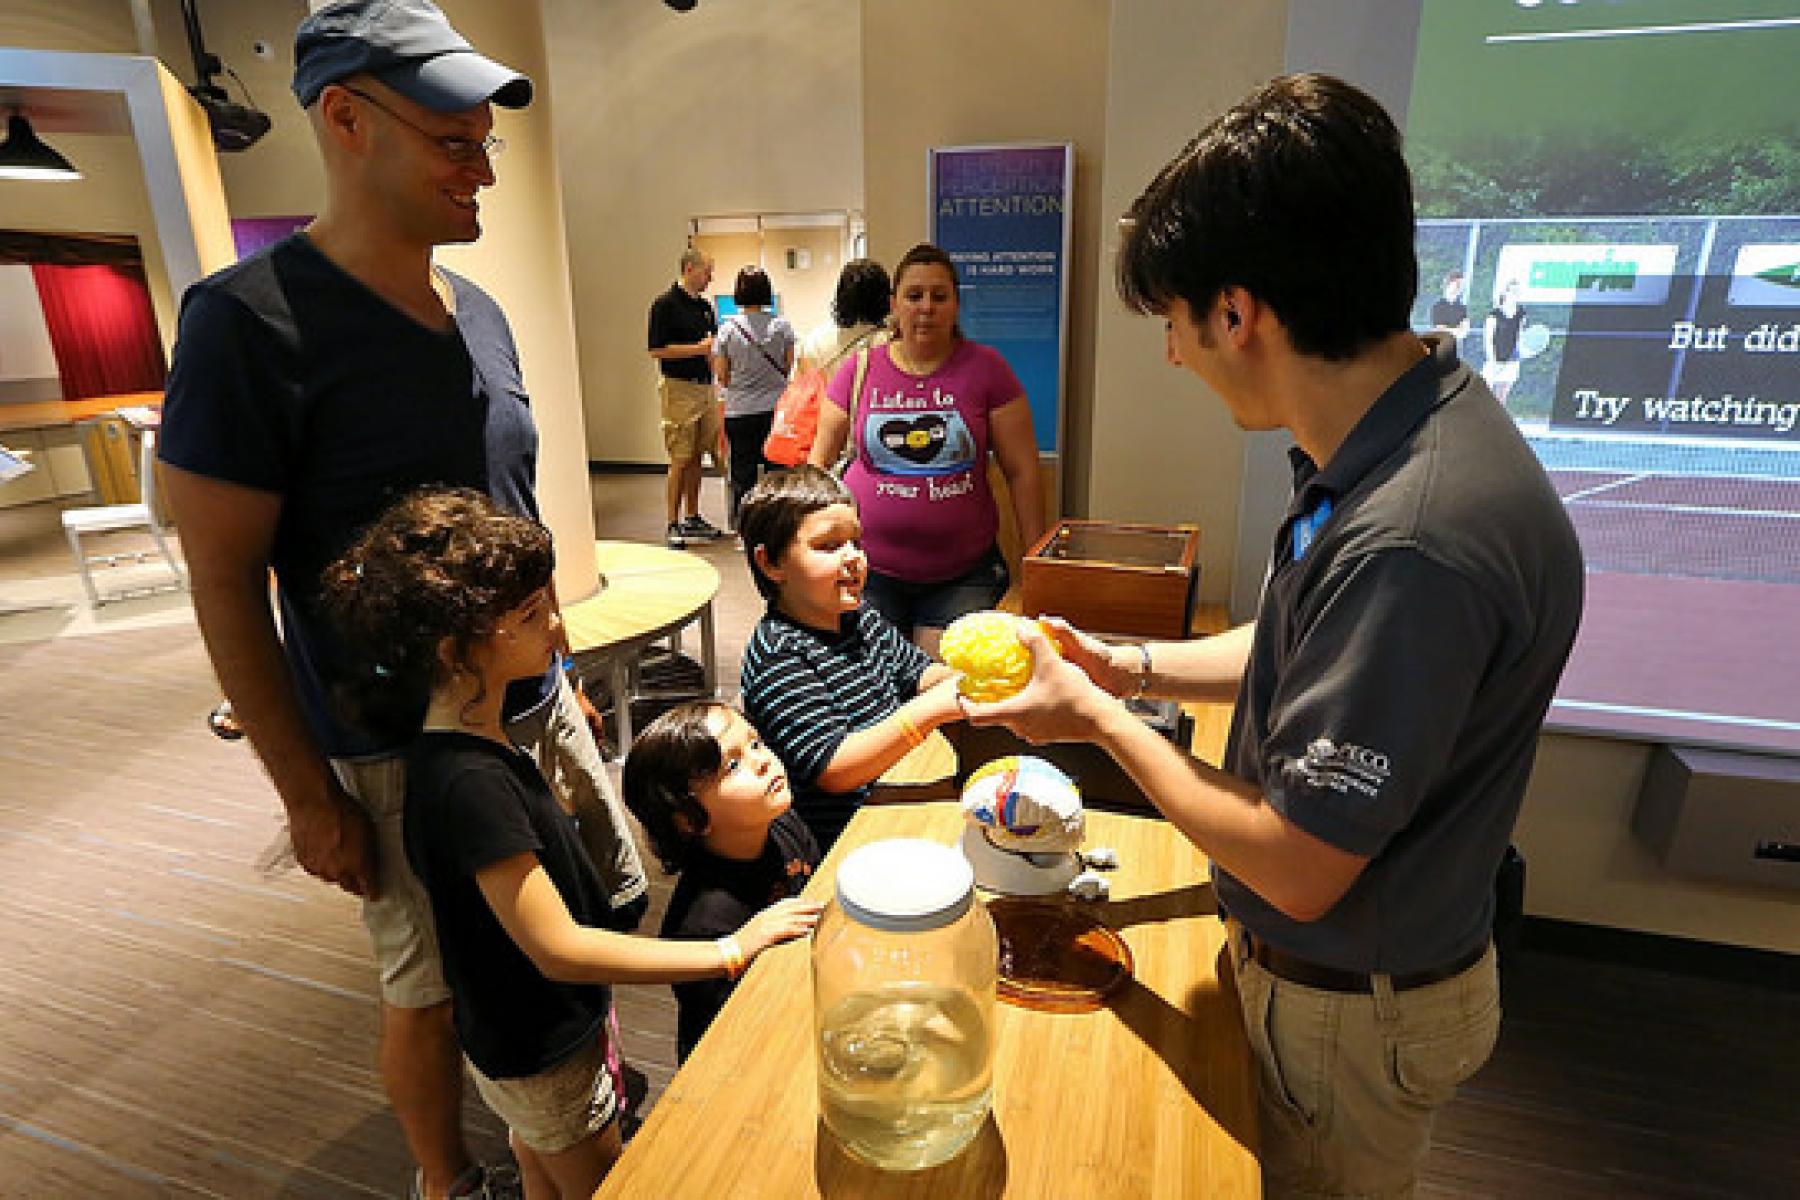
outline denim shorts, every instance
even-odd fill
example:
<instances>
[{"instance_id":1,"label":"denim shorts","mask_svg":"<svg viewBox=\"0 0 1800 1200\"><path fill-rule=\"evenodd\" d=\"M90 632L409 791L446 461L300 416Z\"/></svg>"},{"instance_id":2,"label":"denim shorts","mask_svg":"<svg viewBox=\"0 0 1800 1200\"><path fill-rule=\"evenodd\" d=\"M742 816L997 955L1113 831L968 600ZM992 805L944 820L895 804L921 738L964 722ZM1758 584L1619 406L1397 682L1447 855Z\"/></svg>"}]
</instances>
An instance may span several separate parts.
<instances>
[{"instance_id":1,"label":"denim shorts","mask_svg":"<svg viewBox=\"0 0 1800 1200\"><path fill-rule=\"evenodd\" d=\"M1007 591L1010 579L1006 565L996 546L991 548L969 571L948 580L930 583L919 583L898 579L870 569L863 596L871 606L909 638L917 627L942 629L964 614L993 608Z\"/></svg>"}]
</instances>

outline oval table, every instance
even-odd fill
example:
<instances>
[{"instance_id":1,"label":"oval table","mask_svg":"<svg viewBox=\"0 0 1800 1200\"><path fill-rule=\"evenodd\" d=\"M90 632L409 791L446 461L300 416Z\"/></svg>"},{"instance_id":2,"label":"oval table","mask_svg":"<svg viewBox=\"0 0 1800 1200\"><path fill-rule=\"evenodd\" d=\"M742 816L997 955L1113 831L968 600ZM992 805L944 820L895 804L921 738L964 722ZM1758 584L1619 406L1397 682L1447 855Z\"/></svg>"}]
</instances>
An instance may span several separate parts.
<instances>
[{"instance_id":1,"label":"oval table","mask_svg":"<svg viewBox=\"0 0 1800 1200\"><path fill-rule=\"evenodd\" d=\"M603 540L595 542L596 564L603 584L594 596L563 607L562 617L570 646L580 664L603 668L614 710L619 748L628 748L633 738L630 710L641 652L649 645L668 637L679 654L681 630L699 621L704 696L717 695L716 639L713 607L720 585L718 570L698 555L650 544Z\"/></svg>"}]
</instances>

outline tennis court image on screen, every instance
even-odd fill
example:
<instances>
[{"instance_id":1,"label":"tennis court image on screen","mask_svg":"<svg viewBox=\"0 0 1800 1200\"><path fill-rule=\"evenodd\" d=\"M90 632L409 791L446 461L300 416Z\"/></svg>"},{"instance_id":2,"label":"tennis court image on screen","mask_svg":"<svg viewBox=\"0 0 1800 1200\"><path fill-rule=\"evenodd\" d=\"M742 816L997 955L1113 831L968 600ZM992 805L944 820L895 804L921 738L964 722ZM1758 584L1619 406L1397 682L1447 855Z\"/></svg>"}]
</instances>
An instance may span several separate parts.
<instances>
[{"instance_id":1,"label":"tennis court image on screen","mask_svg":"<svg viewBox=\"0 0 1800 1200\"><path fill-rule=\"evenodd\" d=\"M1800 605L1800 138L1800 12L1790 0L1423 0L1406 139L1417 188L1421 283L1414 324L1450 336L1524 430L1554 479L1581 537L1589 568L1589 599L1581 636L1552 716L1552 726L1784 753L1800 752L1800 640L1790 629Z\"/></svg>"}]
</instances>

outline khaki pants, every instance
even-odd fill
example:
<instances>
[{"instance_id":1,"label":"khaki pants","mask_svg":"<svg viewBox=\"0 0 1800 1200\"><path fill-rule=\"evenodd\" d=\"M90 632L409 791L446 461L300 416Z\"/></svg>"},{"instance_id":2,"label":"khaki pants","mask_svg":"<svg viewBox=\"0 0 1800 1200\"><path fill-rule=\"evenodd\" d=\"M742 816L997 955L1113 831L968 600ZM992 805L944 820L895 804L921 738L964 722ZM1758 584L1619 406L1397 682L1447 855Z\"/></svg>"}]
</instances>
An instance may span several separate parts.
<instances>
[{"instance_id":1,"label":"khaki pants","mask_svg":"<svg viewBox=\"0 0 1800 1200\"><path fill-rule=\"evenodd\" d=\"M1269 1197L1411 1197L1417 1171L1428 1147L1434 1111L1488 1060L1497 1039L1500 1017L1497 969L1492 945L1478 962L1460 975L1422 987L1395 993L1387 976L1374 975L1372 993L1336 993L1301 986L1274 976L1248 956L1240 925L1229 921L1231 954L1246 1031L1257 1070L1259 1120L1265 1193Z\"/></svg>"}]
</instances>

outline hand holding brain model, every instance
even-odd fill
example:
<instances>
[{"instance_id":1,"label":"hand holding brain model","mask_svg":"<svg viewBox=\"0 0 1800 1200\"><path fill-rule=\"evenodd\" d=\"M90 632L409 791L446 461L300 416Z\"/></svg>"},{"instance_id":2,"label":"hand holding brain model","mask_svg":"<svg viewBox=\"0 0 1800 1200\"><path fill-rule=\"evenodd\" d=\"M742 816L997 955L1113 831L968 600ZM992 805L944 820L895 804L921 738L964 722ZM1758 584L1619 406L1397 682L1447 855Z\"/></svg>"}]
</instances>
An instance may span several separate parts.
<instances>
[{"instance_id":1,"label":"hand holding brain model","mask_svg":"<svg viewBox=\"0 0 1800 1200\"><path fill-rule=\"evenodd\" d=\"M960 672L959 691L969 699L983 704L1003 700L1019 693L1031 679L1033 666L1031 652L1021 638L1021 630L1028 619L997 611L988 610L968 614L953 621L943 632L939 650L945 664ZM1046 631L1046 642L1055 650L1056 644L1054 637Z\"/></svg>"}]
</instances>

